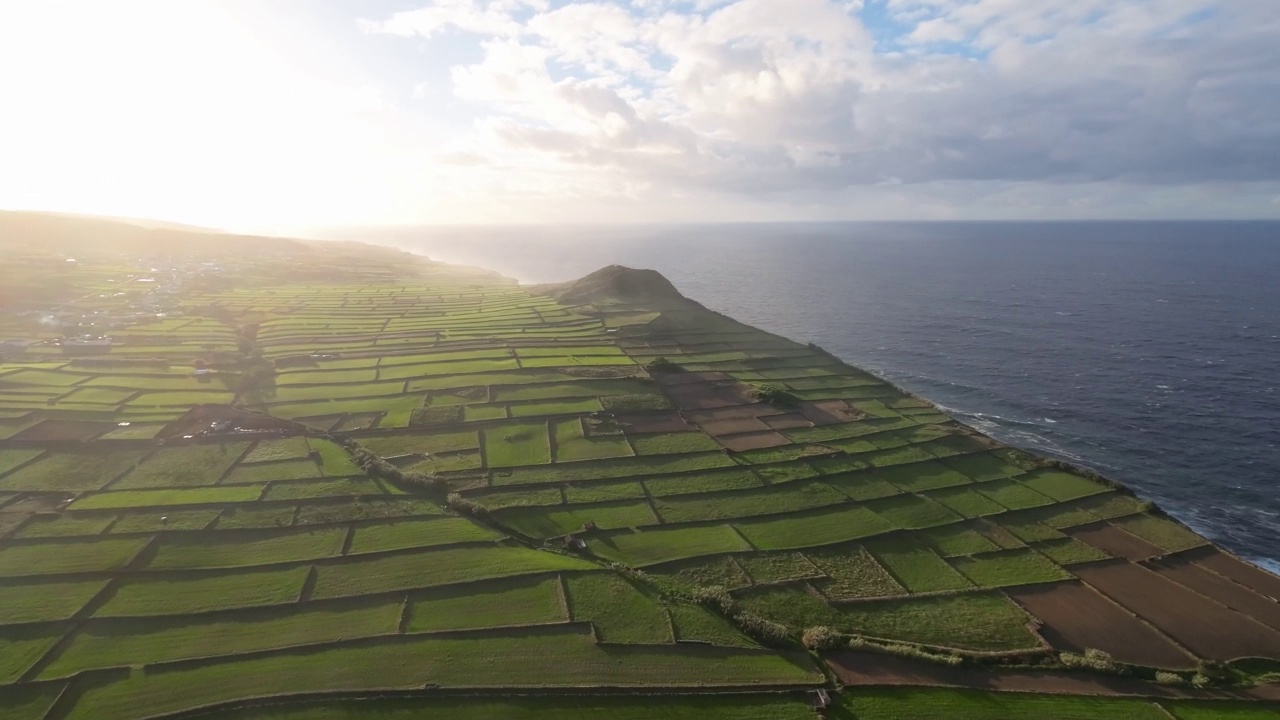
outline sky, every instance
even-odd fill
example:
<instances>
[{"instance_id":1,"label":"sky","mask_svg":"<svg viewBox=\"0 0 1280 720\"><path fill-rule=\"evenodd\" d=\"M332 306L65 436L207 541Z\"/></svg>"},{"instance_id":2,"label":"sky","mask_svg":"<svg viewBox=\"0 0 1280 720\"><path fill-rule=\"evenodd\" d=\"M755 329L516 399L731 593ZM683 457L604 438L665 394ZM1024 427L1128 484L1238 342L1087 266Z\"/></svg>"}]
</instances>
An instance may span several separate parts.
<instances>
[{"instance_id":1,"label":"sky","mask_svg":"<svg viewBox=\"0 0 1280 720\"><path fill-rule=\"evenodd\" d=\"M361 225L1023 219L1280 218L1280 13L1269 0L468 0L2 0L0 9L0 207L156 218L242 231L297 232L316 227Z\"/></svg>"}]
</instances>

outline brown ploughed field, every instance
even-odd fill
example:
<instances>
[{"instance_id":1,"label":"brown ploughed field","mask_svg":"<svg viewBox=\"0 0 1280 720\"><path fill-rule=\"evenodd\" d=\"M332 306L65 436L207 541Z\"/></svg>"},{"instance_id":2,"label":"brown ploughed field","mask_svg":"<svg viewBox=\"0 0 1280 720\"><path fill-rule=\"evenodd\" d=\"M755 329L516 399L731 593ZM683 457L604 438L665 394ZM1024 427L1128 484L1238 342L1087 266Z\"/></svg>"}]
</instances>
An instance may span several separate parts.
<instances>
[{"instance_id":1,"label":"brown ploughed field","mask_svg":"<svg viewBox=\"0 0 1280 720\"><path fill-rule=\"evenodd\" d=\"M1061 583L1006 592L1009 597L1042 621L1041 635L1055 647L1082 653L1089 647L1107 651L1118 661L1148 666L1176 669L1187 669L1195 666L1195 660L1154 629L1082 583Z\"/></svg>"},{"instance_id":2,"label":"brown ploughed field","mask_svg":"<svg viewBox=\"0 0 1280 720\"><path fill-rule=\"evenodd\" d=\"M1122 562L1109 562L1074 567L1073 571L1085 581L1152 624L1179 643L1203 657L1218 660L1228 660L1245 657L1266 657L1280 659L1280 633L1138 565Z\"/></svg>"},{"instance_id":3,"label":"brown ploughed field","mask_svg":"<svg viewBox=\"0 0 1280 720\"><path fill-rule=\"evenodd\" d=\"M1246 563L1213 547L1206 547L1189 552L1183 556L1194 559L1197 563L1244 586L1249 588L1262 595L1270 597L1280 602L1280 577L1267 572Z\"/></svg>"},{"instance_id":4,"label":"brown ploughed field","mask_svg":"<svg viewBox=\"0 0 1280 720\"><path fill-rule=\"evenodd\" d=\"M1100 525L1092 525L1084 526L1068 531L1071 536L1117 557L1121 557L1134 561L1138 561L1165 554L1164 550L1120 528L1105 523Z\"/></svg>"},{"instance_id":5,"label":"brown ploughed field","mask_svg":"<svg viewBox=\"0 0 1280 720\"><path fill-rule=\"evenodd\" d=\"M1161 575L1213 599L1274 629L1280 630L1280 604L1222 576L1192 561L1182 558L1167 558L1150 563L1151 569Z\"/></svg>"}]
</instances>

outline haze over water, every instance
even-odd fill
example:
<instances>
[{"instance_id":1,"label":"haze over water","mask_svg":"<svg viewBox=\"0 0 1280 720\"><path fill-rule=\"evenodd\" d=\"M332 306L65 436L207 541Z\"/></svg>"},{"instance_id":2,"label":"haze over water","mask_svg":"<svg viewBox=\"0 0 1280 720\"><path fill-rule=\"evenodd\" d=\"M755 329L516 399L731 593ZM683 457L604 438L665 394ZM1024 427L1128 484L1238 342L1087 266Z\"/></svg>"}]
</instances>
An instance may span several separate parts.
<instances>
[{"instance_id":1,"label":"haze over water","mask_svg":"<svg viewBox=\"0 0 1280 720\"><path fill-rule=\"evenodd\" d=\"M609 264L657 269L688 296L713 309L797 341L817 343L855 365L877 372L940 404L961 419L1007 442L1078 461L1122 482L1212 539L1261 564L1280 569L1280 362L1280 223L1180 223L1090 223L802 224L611 228L421 228L348 234L456 262L488 267L525 282L564 282Z\"/></svg>"}]
</instances>

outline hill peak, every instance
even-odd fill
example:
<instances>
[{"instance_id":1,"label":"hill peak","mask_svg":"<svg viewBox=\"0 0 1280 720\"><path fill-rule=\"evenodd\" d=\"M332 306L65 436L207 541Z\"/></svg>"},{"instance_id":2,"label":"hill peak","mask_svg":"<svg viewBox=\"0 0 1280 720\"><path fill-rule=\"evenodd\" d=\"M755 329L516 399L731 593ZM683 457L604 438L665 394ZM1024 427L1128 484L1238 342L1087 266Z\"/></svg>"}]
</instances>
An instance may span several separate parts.
<instances>
[{"instance_id":1,"label":"hill peak","mask_svg":"<svg viewBox=\"0 0 1280 720\"><path fill-rule=\"evenodd\" d=\"M673 300L687 300L670 281L657 271L650 269L637 269L619 265L610 265L573 281L563 283L537 286L531 289L536 293L548 295L566 304L586 304L607 299L634 301Z\"/></svg>"}]
</instances>

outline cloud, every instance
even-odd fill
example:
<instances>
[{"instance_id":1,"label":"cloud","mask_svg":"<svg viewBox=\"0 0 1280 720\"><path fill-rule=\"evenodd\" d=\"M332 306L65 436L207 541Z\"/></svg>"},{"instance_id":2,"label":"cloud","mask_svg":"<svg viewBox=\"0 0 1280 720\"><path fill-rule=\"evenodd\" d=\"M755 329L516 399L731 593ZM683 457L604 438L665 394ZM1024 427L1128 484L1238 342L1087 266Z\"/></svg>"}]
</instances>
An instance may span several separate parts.
<instances>
[{"instance_id":1,"label":"cloud","mask_svg":"<svg viewBox=\"0 0 1280 720\"><path fill-rule=\"evenodd\" d=\"M630 187L658 186L744 195L827 192L890 184L897 187L935 183L1036 183L1047 187L1093 183L1160 186L1280 181L1280 17L1267 3L1244 0L874 0L852 3L829 0L641 1L625 4L570 1L553 8L531 1L441 0L364 25L371 32L431 38L451 28L479 36L482 59L452 68L452 93L476 111L472 151L477 155L539 157L539 172L594 173ZM872 7L887 19L872 28ZM897 29L886 41L884 21Z\"/></svg>"}]
</instances>

